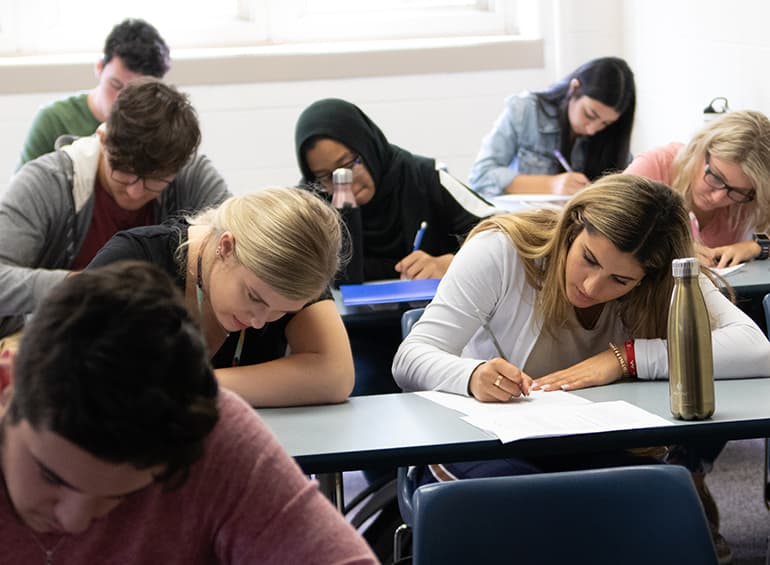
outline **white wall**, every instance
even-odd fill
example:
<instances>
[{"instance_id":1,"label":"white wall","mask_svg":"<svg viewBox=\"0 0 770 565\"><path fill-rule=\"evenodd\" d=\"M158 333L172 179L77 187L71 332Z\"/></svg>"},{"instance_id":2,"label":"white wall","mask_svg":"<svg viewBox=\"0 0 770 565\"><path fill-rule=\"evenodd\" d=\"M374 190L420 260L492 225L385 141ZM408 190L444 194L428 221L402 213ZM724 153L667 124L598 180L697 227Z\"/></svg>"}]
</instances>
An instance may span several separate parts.
<instances>
[{"instance_id":1,"label":"white wall","mask_svg":"<svg viewBox=\"0 0 770 565\"><path fill-rule=\"evenodd\" d=\"M623 51L636 76L638 96L637 113L632 147L635 152L676 140L685 142L703 122L702 110L715 96L726 96L732 109L756 109L770 115L770 36L767 32L767 24L770 19L770 4L765 0L737 0L730 2L711 0L625 0L623 7Z\"/></svg>"},{"instance_id":2,"label":"white wall","mask_svg":"<svg viewBox=\"0 0 770 565\"><path fill-rule=\"evenodd\" d=\"M502 108L503 99L514 91L544 87L593 56L624 55L636 73L638 92L637 116L632 148L636 152L674 140L686 140L702 122L702 109L715 95L727 96L733 109L754 108L770 114L770 77L766 74L770 52L770 37L762 29L770 19L770 4L764 0L738 0L726 3L713 0L544 0L540 5L540 25L545 41L545 67L539 69L418 75L337 80L185 87L199 112L203 130L203 150L212 157L236 193L276 184L293 184L298 178L293 146L293 128L300 111L315 99L331 96L344 97L360 105L384 131L391 141L417 153L442 159L460 178L465 178L483 137ZM29 121L38 105L65 93L0 95L0 193L6 186L13 168Z\"/></svg>"}]
</instances>

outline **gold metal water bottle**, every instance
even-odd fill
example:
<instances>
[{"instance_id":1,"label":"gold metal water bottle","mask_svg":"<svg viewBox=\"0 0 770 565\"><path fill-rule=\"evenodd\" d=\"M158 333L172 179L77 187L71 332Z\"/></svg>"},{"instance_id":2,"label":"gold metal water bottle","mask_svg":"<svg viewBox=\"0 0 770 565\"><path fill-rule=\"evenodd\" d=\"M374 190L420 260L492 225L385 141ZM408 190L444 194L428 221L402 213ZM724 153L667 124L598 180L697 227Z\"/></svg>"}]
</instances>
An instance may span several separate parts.
<instances>
[{"instance_id":1,"label":"gold metal water bottle","mask_svg":"<svg viewBox=\"0 0 770 565\"><path fill-rule=\"evenodd\" d=\"M675 418L687 420L707 419L713 414L715 407L714 397L713 358L710 323L706 306L698 281L700 266L697 258L683 258L672 261L672 270L675 282L669 310L667 335L670 397L671 410Z\"/></svg>"}]
</instances>

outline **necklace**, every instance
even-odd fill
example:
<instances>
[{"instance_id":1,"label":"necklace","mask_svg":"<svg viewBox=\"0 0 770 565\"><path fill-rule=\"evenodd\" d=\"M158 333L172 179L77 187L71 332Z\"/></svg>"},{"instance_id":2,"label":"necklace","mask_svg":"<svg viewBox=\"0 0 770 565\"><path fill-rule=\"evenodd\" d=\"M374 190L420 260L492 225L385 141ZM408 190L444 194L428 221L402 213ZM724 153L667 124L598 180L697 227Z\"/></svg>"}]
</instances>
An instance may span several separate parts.
<instances>
[{"instance_id":1,"label":"necklace","mask_svg":"<svg viewBox=\"0 0 770 565\"><path fill-rule=\"evenodd\" d=\"M44 565L53 565L53 560L55 553L66 539L66 536L61 536L52 547L46 548L44 544L40 541L33 531L28 529L29 534L41 550L44 556Z\"/></svg>"},{"instance_id":2,"label":"necklace","mask_svg":"<svg viewBox=\"0 0 770 565\"><path fill-rule=\"evenodd\" d=\"M204 319L203 306L205 295L203 284L202 267L202 261L203 249L207 241L205 239L198 253L196 261L196 295L199 313L202 323ZM245 339L245 330L241 330L232 361L232 366L235 367L239 366ZM219 326L225 333L225 337L229 336L229 332L217 321Z\"/></svg>"}]
</instances>

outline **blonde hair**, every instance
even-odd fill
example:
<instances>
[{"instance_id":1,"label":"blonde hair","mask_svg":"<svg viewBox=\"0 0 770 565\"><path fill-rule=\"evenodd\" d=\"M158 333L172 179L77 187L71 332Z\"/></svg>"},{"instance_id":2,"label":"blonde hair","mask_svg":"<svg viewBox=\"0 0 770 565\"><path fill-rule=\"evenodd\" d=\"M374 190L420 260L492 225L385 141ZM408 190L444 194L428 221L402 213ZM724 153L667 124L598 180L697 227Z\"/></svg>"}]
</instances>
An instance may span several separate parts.
<instances>
[{"instance_id":1,"label":"blonde hair","mask_svg":"<svg viewBox=\"0 0 770 565\"><path fill-rule=\"evenodd\" d=\"M277 292L286 298L299 300L317 297L331 282L340 266L340 253L342 242L341 222L338 213L328 204L312 193L296 188L269 188L255 193L230 197L219 206L187 219L189 224L209 227L212 235L208 240L214 242L225 232L233 233L235 243L234 250L236 260Z\"/></svg>"},{"instance_id":2,"label":"blonde hair","mask_svg":"<svg viewBox=\"0 0 770 565\"><path fill-rule=\"evenodd\" d=\"M617 300L622 321L632 336L640 338L666 338L667 312L673 285L671 262L676 258L693 256L693 246L690 233L688 216L680 196L665 185L636 175L616 174L604 177L572 198L562 211L540 210L496 216L482 222L470 233L469 238L482 231L497 229L507 234L523 259L528 284L539 291L535 308L546 330L552 332L565 324L571 307L566 294L565 274L567 254L575 238L585 229L590 233L602 235L621 251L631 253L644 269L645 276L637 286Z\"/></svg>"},{"instance_id":3,"label":"blonde hair","mask_svg":"<svg viewBox=\"0 0 770 565\"><path fill-rule=\"evenodd\" d=\"M692 186L696 180L704 174L702 162L706 154L737 164L751 181L756 193L755 200L744 204L733 203L728 207L731 227L743 225L763 231L770 225L770 121L762 112L747 110L727 113L711 122L700 130L679 152L673 161L673 172L672 187L684 196L688 207L692 207Z\"/></svg>"}]
</instances>

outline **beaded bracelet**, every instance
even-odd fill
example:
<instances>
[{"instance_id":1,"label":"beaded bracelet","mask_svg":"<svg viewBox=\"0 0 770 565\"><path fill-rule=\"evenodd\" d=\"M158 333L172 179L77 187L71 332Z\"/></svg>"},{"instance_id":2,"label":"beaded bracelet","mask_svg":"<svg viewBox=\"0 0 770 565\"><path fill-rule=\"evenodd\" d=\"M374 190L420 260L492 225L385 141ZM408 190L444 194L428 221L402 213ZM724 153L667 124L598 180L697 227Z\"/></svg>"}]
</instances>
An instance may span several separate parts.
<instances>
[{"instance_id":1,"label":"beaded bracelet","mask_svg":"<svg viewBox=\"0 0 770 565\"><path fill-rule=\"evenodd\" d=\"M610 342L609 347L617 359L619 363L622 370L622 376L625 377L631 376L630 375L627 364L625 360L620 352L618 348L614 343Z\"/></svg>"},{"instance_id":2,"label":"beaded bracelet","mask_svg":"<svg viewBox=\"0 0 770 565\"><path fill-rule=\"evenodd\" d=\"M628 339L624 344L628 366L629 374L632 377L637 377L637 370L635 356L634 343L634 339Z\"/></svg>"}]
</instances>

